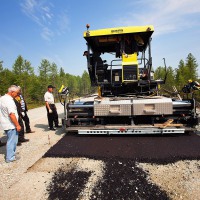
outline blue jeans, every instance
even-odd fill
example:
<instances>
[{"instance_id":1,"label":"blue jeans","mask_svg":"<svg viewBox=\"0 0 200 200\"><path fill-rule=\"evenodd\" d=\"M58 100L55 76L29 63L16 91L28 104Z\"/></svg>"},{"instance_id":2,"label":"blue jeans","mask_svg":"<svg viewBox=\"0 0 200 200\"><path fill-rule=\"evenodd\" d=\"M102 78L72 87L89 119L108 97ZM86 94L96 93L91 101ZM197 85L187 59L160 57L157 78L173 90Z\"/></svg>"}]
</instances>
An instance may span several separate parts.
<instances>
[{"instance_id":1,"label":"blue jeans","mask_svg":"<svg viewBox=\"0 0 200 200\"><path fill-rule=\"evenodd\" d=\"M6 160L7 162L15 160L16 147L18 142L18 133L16 129L13 129L9 130L5 130L5 132L7 136L8 140L7 138L6 153Z\"/></svg>"}]
</instances>

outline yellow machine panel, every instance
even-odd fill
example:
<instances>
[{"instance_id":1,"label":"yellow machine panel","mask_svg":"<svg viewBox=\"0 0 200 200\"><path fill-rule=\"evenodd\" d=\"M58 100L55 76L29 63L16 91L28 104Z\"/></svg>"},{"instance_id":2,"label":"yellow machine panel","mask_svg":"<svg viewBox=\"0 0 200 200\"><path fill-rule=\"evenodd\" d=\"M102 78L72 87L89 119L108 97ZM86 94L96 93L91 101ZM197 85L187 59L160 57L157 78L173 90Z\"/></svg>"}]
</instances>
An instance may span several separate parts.
<instances>
[{"instance_id":1,"label":"yellow machine panel","mask_svg":"<svg viewBox=\"0 0 200 200\"><path fill-rule=\"evenodd\" d=\"M146 26L135 26L125 27L109 28L105 29L93 30L85 31L84 33L84 37L100 36L107 35L105 36L111 35L133 33L151 32L155 31L154 30L154 27L152 25L148 25Z\"/></svg>"}]
</instances>

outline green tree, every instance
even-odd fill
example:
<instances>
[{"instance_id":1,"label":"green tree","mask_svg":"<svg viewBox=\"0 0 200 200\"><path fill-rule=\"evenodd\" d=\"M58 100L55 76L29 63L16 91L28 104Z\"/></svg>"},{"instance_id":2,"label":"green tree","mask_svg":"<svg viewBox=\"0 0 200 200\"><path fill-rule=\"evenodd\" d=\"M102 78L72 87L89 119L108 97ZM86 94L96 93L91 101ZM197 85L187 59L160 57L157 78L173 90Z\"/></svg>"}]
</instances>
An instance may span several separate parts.
<instances>
[{"instance_id":1,"label":"green tree","mask_svg":"<svg viewBox=\"0 0 200 200\"><path fill-rule=\"evenodd\" d=\"M41 62L40 66L38 68L39 73L39 77L46 83L48 82L50 73L51 71L51 66L50 62L46 59L43 59Z\"/></svg>"},{"instance_id":2,"label":"green tree","mask_svg":"<svg viewBox=\"0 0 200 200\"><path fill-rule=\"evenodd\" d=\"M24 65L23 70L24 68L24 74L27 75L33 75L34 73L34 69L31 65L30 61L24 60L23 67Z\"/></svg>"},{"instance_id":3,"label":"green tree","mask_svg":"<svg viewBox=\"0 0 200 200\"><path fill-rule=\"evenodd\" d=\"M65 77L65 73L63 68L61 66L60 70L59 75L61 78Z\"/></svg>"},{"instance_id":4,"label":"green tree","mask_svg":"<svg viewBox=\"0 0 200 200\"><path fill-rule=\"evenodd\" d=\"M40 66L38 67L39 75L39 82L38 89L40 92L40 96L43 97L43 96L46 91L47 87L50 83L48 82L50 82L51 68L51 64L47 59L43 59L41 62Z\"/></svg>"},{"instance_id":5,"label":"green tree","mask_svg":"<svg viewBox=\"0 0 200 200\"><path fill-rule=\"evenodd\" d=\"M176 73L175 77L176 81L176 86L178 90L181 90L186 81L186 74L188 74L187 69L185 66L185 64L183 60L180 60L178 67L178 69L176 69Z\"/></svg>"},{"instance_id":6,"label":"green tree","mask_svg":"<svg viewBox=\"0 0 200 200\"><path fill-rule=\"evenodd\" d=\"M29 95L30 92L29 91L30 86L34 83L32 80L32 78L34 74L34 70L32 66L31 65L30 61L24 60L23 65L23 73L21 75L22 79L21 83L22 81L22 85L21 85L24 98L27 99Z\"/></svg>"},{"instance_id":7,"label":"green tree","mask_svg":"<svg viewBox=\"0 0 200 200\"><path fill-rule=\"evenodd\" d=\"M33 75L31 78L32 83L29 87L29 94L28 99L27 99L30 104L30 102L33 103L31 102L35 103L42 102L43 104L44 100L44 94L45 90L44 89L41 93L41 89L43 89L43 85L42 87L41 84L40 80L37 76Z\"/></svg>"},{"instance_id":8,"label":"green tree","mask_svg":"<svg viewBox=\"0 0 200 200\"><path fill-rule=\"evenodd\" d=\"M15 74L11 71L7 69L2 69L4 70L0 72L0 86L1 84L0 90L0 94L2 95L8 92L7 91L7 90L9 86L15 84L16 79Z\"/></svg>"},{"instance_id":9,"label":"green tree","mask_svg":"<svg viewBox=\"0 0 200 200\"><path fill-rule=\"evenodd\" d=\"M81 94L85 95L90 93L91 91L91 87L89 75L85 70L82 75L81 80L82 83L80 88L81 90Z\"/></svg>"},{"instance_id":10,"label":"green tree","mask_svg":"<svg viewBox=\"0 0 200 200\"><path fill-rule=\"evenodd\" d=\"M165 77L166 71L165 73L165 68L160 66L155 70L154 75L155 79L159 79L163 80Z\"/></svg>"},{"instance_id":11,"label":"green tree","mask_svg":"<svg viewBox=\"0 0 200 200\"><path fill-rule=\"evenodd\" d=\"M24 65L23 64L24 60L22 56L20 54L15 61L13 65L13 72L17 75L21 75L21 74L24 70Z\"/></svg>"},{"instance_id":12,"label":"green tree","mask_svg":"<svg viewBox=\"0 0 200 200\"><path fill-rule=\"evenodd\" d=\"M171 68L173 67L168 67L167 72L167 76L165 86L166 89L171 90L173 85L174 87L176 85L175 80L175 74L173 69Z\"/></svg>"},{"instance_id":13,"label":"green tree","mask_svg":"<svg viewBox=\"0 0 200 200\"><path fill-rule=\"evenodd\" d=\"M31 80L31 76L33 76L34 72L34 70L32 66L31 65L30 61L23 59L23 58L20 54L15 61L13 65L13 72L15 75L15 82L13 84L19 85L21 87L23 95L25 98L26 99L29 95L29 89L31 84L33 84L33 82Z\"/></svg>"},{"instance_id":14,"label":"green tree","mask_svg":"<svg viewBox=\"0 0 200 200\"><path fill-rule=\"evenodd\" d=\"M14 70L12 70L15 75L16 81L15 79L15 84L18 85L22 86L23 84L22 85L23 81L23 77L22 75L24 71L24 60L22 56L20 54L15 61L12 68Z\"/></svg>"},{"instance_id":15,"label":"green tree","mask_svg":"<svg viewBox=\"0 0 200 200\"><path fill-rule=\"evenodd\" d=\"M0 61L0 72L4 71L3 70L3 61Z\"/></svg>"},{"instance_id":16,"label":"green tree","mask_svg":"<svg viewBox=\"0 0 200 200\"><path fill-rule=\"evenodd\" d=\"M67 79L66 75L63 68L61 67L59 71L58 85L61 86L61 85L68 86Z\"/></svg>"},{"instance_id":17,"label":"green tree","mask_svg":"<svg viewBox=\"0 0 200 200\"><path fill-rule=\"evenodd\" d=\"M54 63L53 62L50 66L50 84L51 84L55 86L56 86L57 89L57 85L58 79L57 81L58 72L57 65Z\"/></svg>"},{"instance_id":18,"label":"green tree","mask_svg":"<svg viewBox=\"0 0 200 200\"><path fill-rule=\"evenodd\" d=\"M187 69L187 77L188 79L197 80L198 76L197 70L198 66L197 62L193 55L190 53L189 53L186 59L186 63L185 65Z\"/></svg>"},{"instance_id":19,"label":"green tree","mask_svg":"<svg viewBox=\"0 0 200 200\"><path fill-rule=\"evenodd\" d=\"M77 77L73 75L67 73L66 76L67 81L67 85L69 89L70 98L73 98L78 96L79 89L78 80L77 82Z\"/></svg>"},{"instance_id":20,"label":"green tree","mask_svg":"<svg viewBox=\"0 0 200 200\"><path fill-rule=\"evenodd\" d=\"M172 91L172 86L175 86L176 85L175 80L175 75L174 71L170 65L167 69L167 73L165 70L165 67L158 67L155 71L155 75L154 73L155 79L160 79L164 81L165 79L165 83L166 84L162 85L162 88L167 90L168 91Z\"/></svg>"},{"instance_id":21,"label":"green tree","mask_svg":"<svg viewBox=\"0 0 200 200\"><path fill-rule=\"evenodd\" d=\"M179 63L178 70L177 68L176 75L176 79L177 87L180 91L181 90L183 86L187 84L189 79L196 80L197 80L198 76L197 70L198 66L197 62L193 55L190 53L189 53L186 59L186 60L185 64L183 60L182 59Z\"/></svg>"}]
</instances>

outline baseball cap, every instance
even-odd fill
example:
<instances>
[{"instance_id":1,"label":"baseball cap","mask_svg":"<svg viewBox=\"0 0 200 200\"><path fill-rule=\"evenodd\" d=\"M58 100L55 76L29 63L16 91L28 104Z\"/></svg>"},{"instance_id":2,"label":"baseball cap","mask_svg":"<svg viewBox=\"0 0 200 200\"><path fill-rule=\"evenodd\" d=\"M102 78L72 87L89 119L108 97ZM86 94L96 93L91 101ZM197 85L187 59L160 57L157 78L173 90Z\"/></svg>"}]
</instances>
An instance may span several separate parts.
<instances>
[{"instance_id":1,"label":"baseball cap","mask_svg":"<svg viewBox=\"0 0 200 200\"><path fill-rule=\"evenodd\" d=\"M52 85L48 85L48 88L56 88Z\"/></svg>"}]
</instances>

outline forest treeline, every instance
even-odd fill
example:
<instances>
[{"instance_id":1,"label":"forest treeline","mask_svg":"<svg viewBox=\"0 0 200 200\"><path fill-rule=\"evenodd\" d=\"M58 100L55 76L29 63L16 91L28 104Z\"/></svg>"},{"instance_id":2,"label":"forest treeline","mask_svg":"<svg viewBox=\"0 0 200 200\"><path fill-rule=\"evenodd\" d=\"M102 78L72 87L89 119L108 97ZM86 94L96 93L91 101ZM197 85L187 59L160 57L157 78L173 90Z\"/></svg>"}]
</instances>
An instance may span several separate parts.
<instances>
[{"instance_id":1,"label":"forest treeline","mask_svg":"<svg viewBox=\"0 0 200 200\"><path fill-rule=\"evenodd\" d=\"M47 86L51 84L56 88L54 91L55 95L58 99L57 93L59 89L62 85L67 86L70 90L70 98L81 96L92 93L96 90L93 88L91 88L89 76L86 70L83 72L82 76L76 76L65 72L61 66L60 70L56 64L57 63L52 63L46 59L43 59L37 69L38 76L34 73L34 68L31 64L31 62L25 59L20 55L19 55L12 66L12 70L3 67L3 61L0 61L0 96L6 93L10 85L16 85L21 86L24 97L28 103L40 103L44 102L43 97L44 99L44 94L47 90Z\"/></svg>"},{"instance_id":2,"label":"forest treeline","mask_svg":"<svg viewBox=\"0 0 200 200\"><path fill-rule=\"evenodd\" d=\"M91 87L90 82L89 75L86 69L81 76L76 76L65 72L63 68L58 68L57 63L52 63L46 59L43 59L37 69L38 76L34 72L34 68L31 64L31 62L25 59L20 55L15 60L11 70L3 67L3 61L0 61L0 94L2 95L6 93L9 86L13 84L18 85L22 88L23 95L28 103L39 103L43 102L43 97L48 85L51 84L56 87L55 96L61 85L66 85L69 89L71 98L88 95L96 92L96 88ZM186 59L180 61L178 66L171 66L167 67L167 76L165 86L161 86L167 91L173 91L171 86L175 86L180 93L181 93L183 86L187 84L189 79L198 81L198 65L197 61L193 55L189 53ZM154 67L154 75L155 79L164 79L166 73L164 66ZM196 97L199 98L198 91Z\"/></svg>"}]
</instances>

